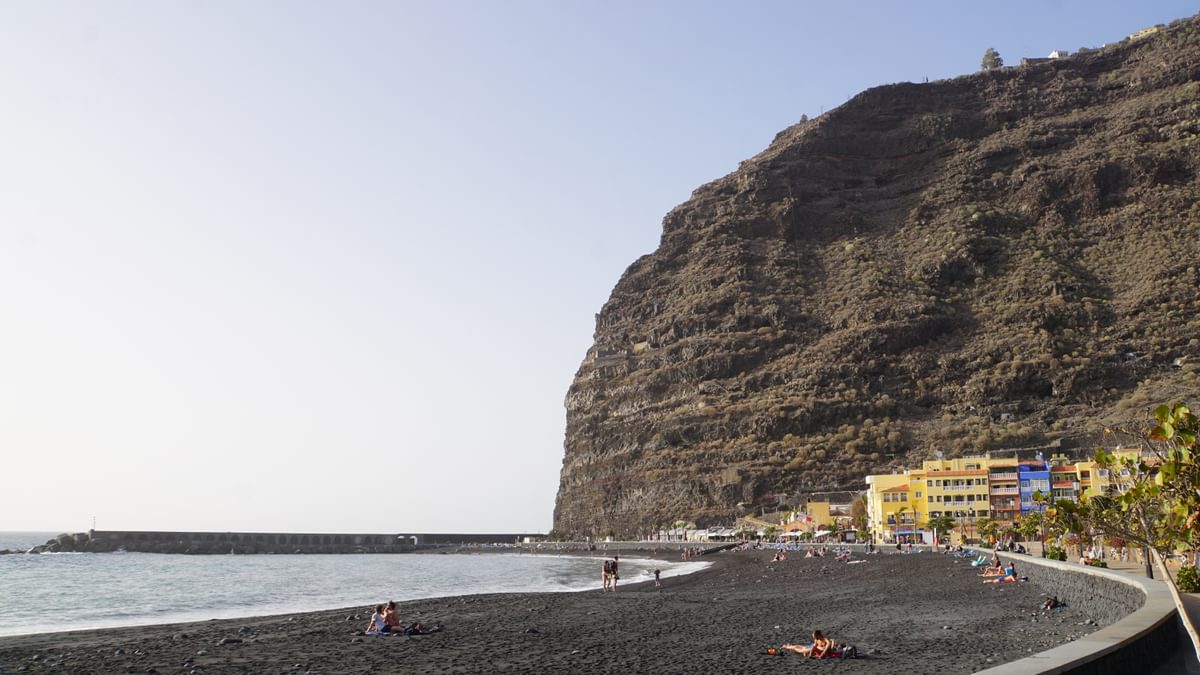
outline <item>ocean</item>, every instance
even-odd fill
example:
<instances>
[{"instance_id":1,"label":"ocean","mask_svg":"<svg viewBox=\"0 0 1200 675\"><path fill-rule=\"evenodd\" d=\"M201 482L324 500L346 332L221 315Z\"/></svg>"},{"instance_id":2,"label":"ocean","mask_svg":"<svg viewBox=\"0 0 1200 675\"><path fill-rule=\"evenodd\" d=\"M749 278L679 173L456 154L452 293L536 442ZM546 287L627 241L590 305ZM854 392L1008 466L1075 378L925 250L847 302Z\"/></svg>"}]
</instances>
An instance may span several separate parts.
<instances>
[{"instance_id":1,"label":"ocean","mask_svg":"<svg viewBox=\"0 0 1200 675\"><path fill-rule=\"evenodd\" d=\"M501 554L183 555L135 553L67 553L34 555L0 555L0 635L6 635L268 615L357 606L365 608L385 601L484 593L576 591L599 587L601 557L506 553ZM703 562L664 562L621 555L621 576L624 583L652 579L656 567L664 577L690 573L708 566ZM24 550L54 537L57 533L0 533L0 549Z\"/></svg>"}]
</instances>

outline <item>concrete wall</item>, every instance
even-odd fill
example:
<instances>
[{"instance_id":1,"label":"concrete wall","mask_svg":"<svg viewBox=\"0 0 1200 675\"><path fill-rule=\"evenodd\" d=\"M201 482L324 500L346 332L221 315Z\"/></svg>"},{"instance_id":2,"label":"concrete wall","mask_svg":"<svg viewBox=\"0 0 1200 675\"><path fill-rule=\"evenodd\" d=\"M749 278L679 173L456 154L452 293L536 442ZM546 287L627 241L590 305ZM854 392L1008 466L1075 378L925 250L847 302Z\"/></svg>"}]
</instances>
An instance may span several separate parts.
<instances>
[{"instance_id":1,"label":"concrete wall","mask_svg":"<svg viewBox=\"0 0 1200 675\"><path fill-rule=\"evenodd\" d=\"M31 552L111 552L115 551L200 554L321 553L399 553L415 551L419 548L456 545L513 544L529 534L466 534L444 533L382 534L376 533L279 533L245 532L93 531L87 533L63 534L36 548Z\"/></svg>"},{"instance_id":2,"label":"concrete wall","mask_svg":"<svg viewBox=\"0 0 1200 675\"><path fill-rule=\"evenodd\" d=\"M1148 673L1170 658L1179 647L1179 631L1176 607L1165 584L1126 573L1022 555L1001 554L1002 559L1015 561L1018 575L1026 576L1049 594L1057 596L1076 609L1085 609L1092 614L1091 618L1104 627L1083 638L1027 658L983 671L988 675L1026 675L1030 673L1069 673L1081 675Z\"/></svg>"}]
</instances>

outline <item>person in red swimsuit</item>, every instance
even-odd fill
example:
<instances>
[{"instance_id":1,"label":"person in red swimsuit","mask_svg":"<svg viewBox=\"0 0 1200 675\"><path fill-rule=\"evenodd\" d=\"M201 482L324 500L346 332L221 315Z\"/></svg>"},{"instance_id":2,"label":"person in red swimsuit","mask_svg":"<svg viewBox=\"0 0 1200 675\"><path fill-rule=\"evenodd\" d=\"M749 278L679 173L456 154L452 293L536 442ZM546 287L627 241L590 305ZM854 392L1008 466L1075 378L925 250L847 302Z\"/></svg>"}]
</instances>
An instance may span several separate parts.
<instances>
[{"instance_id":1,"label":"person in red swimsuit","mask_svg":"<svg viewBox=\"0 0 1200 675\"><path fill-rule=\"evenodd\" d=\"M834 646L833 641L827 637L819 630L813 630L813 641L812 645L783 644L782 649L789 650L813 658L823 658L832 653Z\"/></svg>"}]
</instances>

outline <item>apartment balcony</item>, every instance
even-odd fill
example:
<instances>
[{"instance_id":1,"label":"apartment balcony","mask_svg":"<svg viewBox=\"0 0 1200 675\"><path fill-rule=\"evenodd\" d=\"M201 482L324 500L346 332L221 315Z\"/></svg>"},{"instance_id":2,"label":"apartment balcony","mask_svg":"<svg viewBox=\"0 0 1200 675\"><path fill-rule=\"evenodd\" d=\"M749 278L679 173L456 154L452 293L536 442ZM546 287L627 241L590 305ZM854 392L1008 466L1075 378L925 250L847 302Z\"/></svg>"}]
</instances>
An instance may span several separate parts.
<instances>
[{"instance_id":1,"label":"apartment balcony","mask_svg":"<svg viewBox=\"0 0 1200 675\"><path fill-rule=\"evenodd\" d=\"M1017 472L1006 473L993 473L988 476L991 481L1006 480L1017 480L1018 476Z\"/></svg>"},{"instance_id":2,"label":"apartment balcony","mask_svg":"<svg viewBox=\"0 0 1200 675\"><path fill-rule=\"evenodd\" d=\"M1019 488L1015 487L992 487L989 494L996 495L1014 495L1019 494Z\"/></svg>"},{"instance_id":3,"label":"apartment balcony","mask_svg":"<svg viewBox=\"0 0 1200 675\"><path fill-rule=\"evenodd\" d=\"M944 508L948 507L961 508L973 508L977 505L983 506L987 502L975 501L968 502L964 500L958 501L944 501L933 505Z\"/></svg>"}]
</instances>

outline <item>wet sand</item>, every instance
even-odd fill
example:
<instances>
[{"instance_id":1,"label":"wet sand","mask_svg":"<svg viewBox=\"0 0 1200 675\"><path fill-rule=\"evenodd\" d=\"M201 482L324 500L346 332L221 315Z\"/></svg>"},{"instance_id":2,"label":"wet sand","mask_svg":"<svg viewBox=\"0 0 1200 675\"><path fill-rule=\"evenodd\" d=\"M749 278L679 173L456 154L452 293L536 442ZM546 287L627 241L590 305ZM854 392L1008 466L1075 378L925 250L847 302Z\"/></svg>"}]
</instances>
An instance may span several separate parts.
<instances>
[{"instance_id":1,"label":"wet sand","mask_svg":"<svg viewBox=\"0 0 1200 675\"><path fill-rule=\"evenodd\" d=\"M829 558L771 562L770 551L713 554L714 567L693 575L664 579L661 589L649 583L621 587L617 593L496 594L400 602L402 620L445 624L445 631L433 635L381 637L360 634L370 615L366 607L275 616L0 638L0 673L34 672L109 673L481 673L512 672L563 673L836 672L897 673L969 673L1053 647L1097 629L1085 607L1067 607L1046 617L1037 611L1047 590L1031 584L984 585L966 561L936 554L854 556L865 563L848 565ZM866 658L851 661L811 660L792 653L769 655L766 650L786 642L804 642L813 629L823 629L836 640L855 644Z\"/></svg>"}]
</instances>

